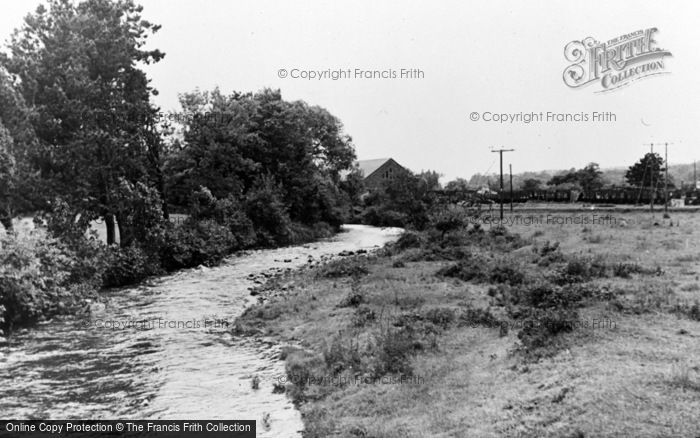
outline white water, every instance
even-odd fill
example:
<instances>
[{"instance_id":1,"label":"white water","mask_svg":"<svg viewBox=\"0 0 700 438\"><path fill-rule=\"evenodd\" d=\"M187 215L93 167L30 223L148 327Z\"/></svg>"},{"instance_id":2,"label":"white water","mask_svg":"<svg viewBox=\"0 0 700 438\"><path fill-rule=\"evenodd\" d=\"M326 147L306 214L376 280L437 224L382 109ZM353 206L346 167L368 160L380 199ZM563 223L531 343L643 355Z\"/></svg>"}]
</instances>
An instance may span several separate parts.
<instances>
[{"instance_id":1,"label":"white water","mask_svg":"<svg viewBox=\"0 0 700 438\"><path fill-rule=\"evenodd\" d=\"M259 437L298 437L303 426L300 416L285 394L272 394L274 379L284 374L283 362L276 359L276 349L251 340L234 337L227 326L211 322L217 319L232 323L254 300L248 289L254 285L252 275L302 266L310 260L347 250L372 249L396 238L401 230L347 225L343 232L331 239L307 245L256 251L230 258L219 267L187 270L135 287L110 292L107 307L97 306L90 318L57 320L12 335L6 345L0 346L0 412L4 418L30 419L256 419ZM252 389L251 378L256 375L260 377L259 390ZM188 322L189 327L167 327Z\"/></svg>"}]
</instances>

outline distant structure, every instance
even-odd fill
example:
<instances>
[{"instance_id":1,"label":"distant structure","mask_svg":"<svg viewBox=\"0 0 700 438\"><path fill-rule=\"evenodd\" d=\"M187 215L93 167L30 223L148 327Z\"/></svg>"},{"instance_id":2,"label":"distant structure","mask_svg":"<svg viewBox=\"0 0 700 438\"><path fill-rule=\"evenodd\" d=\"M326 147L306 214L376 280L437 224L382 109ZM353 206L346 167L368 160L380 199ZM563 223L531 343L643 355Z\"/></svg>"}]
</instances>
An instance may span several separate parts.
<instances>
[{"instance_id":1,"label":"distant structure","mask_svg":"<svg viewBox=\"0 0 700 438\"><path fill-rule=\"evenodd\" d=\"M392 158L382 158L384 159L360 160L354 163L354 167L358 168L364 178L365 187L369 190L375 190L381 188L384 181L391 180L398 176L400 173L408 171L404 167L399 164Z\"/></svg>"}]
</instances>

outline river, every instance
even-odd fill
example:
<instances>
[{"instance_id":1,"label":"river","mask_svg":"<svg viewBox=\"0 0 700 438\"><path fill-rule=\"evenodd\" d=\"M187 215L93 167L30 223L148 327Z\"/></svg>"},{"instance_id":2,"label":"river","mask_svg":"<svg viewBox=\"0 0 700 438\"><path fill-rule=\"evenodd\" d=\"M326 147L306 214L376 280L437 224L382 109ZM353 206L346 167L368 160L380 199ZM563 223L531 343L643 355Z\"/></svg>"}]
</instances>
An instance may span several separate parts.
<instances>
[{"instance_id":1,"label":"river","mask_svg":"<svg viewBox=\"0 0 700 438\"><path fill-rule=\"evenodd\" d=\"M306 245L248 252L229 258L218 267L192 269L153 279L138 286L105 292L107 305L96 303L89 318L58 318L35 327L14 333L0 349L0 412L4 418L35 419L256 419L259 437L298 437L303 426L300 416L286 395L272 393L274 379L284 374L284 363L276 358L278 347L249 339L234 337L226 323L232 323L255 299L249 291L260 274L296 268L323 256L337 254L342 251L370 250L396 238L401 230L349 225L333 238ZM254 375L260 378L259 389L254 389L252 383Z\"/></svg>"}]
</instances>

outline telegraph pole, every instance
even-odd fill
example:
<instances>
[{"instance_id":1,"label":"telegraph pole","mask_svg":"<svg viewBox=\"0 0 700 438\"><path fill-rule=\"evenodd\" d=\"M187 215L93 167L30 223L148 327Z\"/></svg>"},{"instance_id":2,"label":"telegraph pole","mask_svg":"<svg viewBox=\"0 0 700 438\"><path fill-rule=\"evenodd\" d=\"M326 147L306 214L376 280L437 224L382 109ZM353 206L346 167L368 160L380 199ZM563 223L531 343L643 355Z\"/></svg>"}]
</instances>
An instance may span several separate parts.
<instances>
[{"instance_id":1,"label":"telegraph pole","mask_svg":"<svg viewBox=\"0 0 700 438\"><path fill-rule=\"evenodd\" d=\"M654 168L650 169L650 212L653 213L653 208L654 198L655 192L653 184ZM653 149L654 143L650 143L650 151L652 155L653 153Z\"/></svg>"},{"instance_id":2,"label":"telegraph pole","mask_svg":"<svg viewBox=\"0 0 700 438\"><path fill-rule=\"evenodd\" d=\"M665 144L665 171L664 184L665 182L664 189L664 202L665 200L664 208L664 212L667 213L668 211L668 153L667 149L669 144L667 141Z\"/></svg>"},{"instance_id":3,"label":"telegraph pole","mask_svg":"<svg viewBox=\"0 0 700 438\"><path fill-rule=\"evenodd\" d=\"M513 181L512 168L512 164L509 164L510 184L510 212L513 212Z\"/></svg>"},{"instance_id":4,"label":"telegraph pole","mask_svg":"<svg viewBox=\"0 0 700 438\"><path fill-rule=\"evenodd\" d=\"M500 159L500 220L502 221L504 216L503 213L503 206L504 202L503 197L504 186L503 173L503 152L507 152L514 151L514 149L503 149L493 150L492 148L492 152L499 153Z\"/></svg>"}]
</instances>

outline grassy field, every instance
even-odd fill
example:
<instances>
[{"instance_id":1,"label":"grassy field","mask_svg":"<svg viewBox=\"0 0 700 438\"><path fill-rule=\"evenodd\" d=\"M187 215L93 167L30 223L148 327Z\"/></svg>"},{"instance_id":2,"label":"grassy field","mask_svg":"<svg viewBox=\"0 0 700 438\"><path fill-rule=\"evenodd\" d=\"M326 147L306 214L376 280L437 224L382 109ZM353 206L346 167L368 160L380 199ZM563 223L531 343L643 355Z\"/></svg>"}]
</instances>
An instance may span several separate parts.
<instances>
[{"instance_id":1,"label":"grassy field","mask_svg":"<svg viewBox=\"0 0 700 438\"><path fill-rule=\"evenodd\" d=\"M700 436L700 250L700 214L672 212L670 218L639 212L613 213L615 222L597 212L553 213L557 218L511 220L508 231L487 224L453 232L410 234L375 255L351 257L280 277L258 291L262 303L246 312L237 322L237 332L267 337L288 345L283 355L288 372L278 385L296 400L304 417L307 436L379 437L600 436Z\"/></svg>"}]
</instances>

